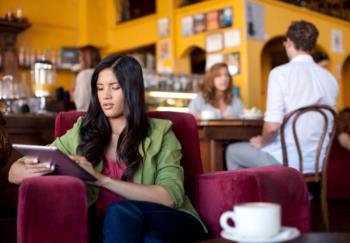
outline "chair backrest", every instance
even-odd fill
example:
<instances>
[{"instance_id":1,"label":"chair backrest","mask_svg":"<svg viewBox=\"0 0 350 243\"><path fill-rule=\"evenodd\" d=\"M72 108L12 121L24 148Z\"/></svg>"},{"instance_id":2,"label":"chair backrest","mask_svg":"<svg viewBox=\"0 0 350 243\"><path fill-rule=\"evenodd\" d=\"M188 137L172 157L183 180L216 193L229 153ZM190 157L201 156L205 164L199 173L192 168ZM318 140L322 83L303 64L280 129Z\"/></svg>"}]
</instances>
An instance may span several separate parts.
<instances>
[{"instance_id":1,"label":"chair backrest","mask_svg":"<svg viewBox=\"0 0 350 243\"><path fill-rule=\"evenodd\" d=\"M285 132L286 124L291 121L292 132L294 141L296 146L299 160L299 170L303 175L303 163L302 148L301 148L296 127L299 119L303 114L310 112L315 112L319 113L322 117L324 122L319 141L317 145L315 157L315 173L313 176L309 177L310 181L319 181L320 179L319 170L320 172L320 160L322 149L326 140L326 136L329 135L329 142L326 147L326 151L323 160L323 166L321 172L326 170L331 147L334 139L335 131L335 118L336 114L333 108L327 105L323 105L314 105L310 106L302 107L291 112L286 115L283 120L280 131L282 149L283 163L284 166L288 166L288 157L286 145ZM309 120L308 122L314 122ZM330 131L330 134L327 133ZM329 115L326 114L329 113Z\"/></svg>"},{"instance_id":2,"label":"chair backrest","mask_svg":"<svg viewBox=\"0 0 350 243\"><path fill-rule=\"evenodd\" d=\"M183 158L182 156L181 164L184 168L185 180L184 184L187 195L191 198L192 202L196 204L197 182L197 177L204 172L203 171L200 154L199 139L196 121L191 114L178 112L163 112L153 111L148 113L150 117L171 120L173 124L172 129L182 146ZM55 127L55 137L58 137L66 133L67 130L71 128L77 119L85 113L82 112L61 112L56 116Z\"/></svg>"}]
</instances>

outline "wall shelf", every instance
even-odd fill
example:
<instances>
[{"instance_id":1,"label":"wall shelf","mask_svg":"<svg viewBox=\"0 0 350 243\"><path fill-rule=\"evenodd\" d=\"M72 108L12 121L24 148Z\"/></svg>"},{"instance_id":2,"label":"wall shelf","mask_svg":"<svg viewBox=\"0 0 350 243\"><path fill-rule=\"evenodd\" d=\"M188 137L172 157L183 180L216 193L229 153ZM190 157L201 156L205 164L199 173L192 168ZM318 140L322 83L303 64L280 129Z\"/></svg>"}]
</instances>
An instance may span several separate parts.
<instances>
[{"instance_id":1,"label":"wall shelf","mask_svg":"<svg viewBox=\"0 0 350 243\"><path fill-rule=\"evenodd\" d=\"M24 31L25 30L30 27L31 27L31 25L30 23L11 21L12 22L3 20L0 19L0 32L5 33L10 33L17 34Z\"/></svg>"}]
</instances>

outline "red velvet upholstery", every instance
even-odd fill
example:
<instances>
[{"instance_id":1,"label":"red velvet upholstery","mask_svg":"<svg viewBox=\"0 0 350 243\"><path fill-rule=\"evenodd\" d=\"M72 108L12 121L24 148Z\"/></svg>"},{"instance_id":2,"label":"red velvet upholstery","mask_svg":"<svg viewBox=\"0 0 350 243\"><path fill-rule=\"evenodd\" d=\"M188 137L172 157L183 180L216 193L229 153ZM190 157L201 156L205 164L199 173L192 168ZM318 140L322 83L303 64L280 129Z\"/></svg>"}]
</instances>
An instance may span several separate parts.
<instances>
[{"instance_id":1,"label":"red velvet upholstery","mask_svg":"<svg viewBox=\"0 0 350 243\"><path fill-rule=\"evenodd\" d=\"M328 178L327 185L328 197L334 199L343 199L350 200L350 151L347 150L341 147L337 141L335 140L331 149L328 166Z\"/></svg>"},{"instance_id":2,"label":"red velvet upholstery","mask_svg":"<svg viewBox=\"0 0 350 243\"><path fill-rule=\"evenodd\" d=\"M173 130L181 143L183 148L183 158L181 162L185 172L185 185L186 191L203 219L208 228L211 237L218 237L221 230L219 224L219 218L222 212L232 209L233 204L244 202L261 201L277 202L281 204L283 214L282 221L283 225L296 227L303 232L308 232L310 219L308 195L306 185L302 176L294 169L280 166L272 167L243 169L238 171L229 171L203 174L202 166L200 156L198 133L197 127L193 116L185 113L167 112L150 112L150 116L172 120L173 124ZM65 133L81 113L66 112L58 114L56 121L56 128L55 135L59 136ZM19 215L19 221L24 222L29 215L25 214ZM68 199L64 192L60 197ZM64 232L72 230L69 226ZM70 187L67 187L67 191L70 191ZM20 243L29 241L19 241ZM50 180L49 183L55 183ZM37 242L46 242L38 240ZM45 180L45 177L40 178Z\"/></svg>"},{"instance_id":3,"label":"red velvet upholstery","mask_svg":"<svg viewBox=\"0 0 350 243\"><path fill-rule=\"evenodd\" d=\"M17 242L24 243L35 243L48 242L81 243L88 242L87 221L87 200L84 182L76 178L67 176L46 176L44 177L36 177L24 180L20 187L17 216Z\"/></svg>"},{"instance_id":4,"label":"red velvet upholstery","mask_svg":"<svg viewBox=\"0 0 350 243\"><path fill-rule=\"evenodd\" d=\"M203 174L199 179L199 201L201 202L197 208L202 218L208 227L212 236L218 237L221 230L220 225L218 224L220 216L222 212L233 208L233 205L245 202L255 202L259 201L280 203L282 207L282 225L296 227L302 232L308 232L310 229L310 218L308 194L306 186L303 178L298 171L288 167L271 166L267 167L260 167L231 171L227 171Z\"/></svg>"}]
</instances>

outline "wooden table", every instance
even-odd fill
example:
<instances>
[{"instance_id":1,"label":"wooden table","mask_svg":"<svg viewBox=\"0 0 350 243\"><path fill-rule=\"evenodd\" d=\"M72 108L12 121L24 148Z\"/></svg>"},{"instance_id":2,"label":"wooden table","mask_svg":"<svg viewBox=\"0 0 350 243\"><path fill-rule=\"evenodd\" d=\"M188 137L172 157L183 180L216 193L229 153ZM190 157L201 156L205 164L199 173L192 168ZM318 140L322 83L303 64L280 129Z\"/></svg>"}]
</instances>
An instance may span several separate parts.
<instances>
[{"instance_id":1,"label":"wooden table","mask_svg":"<svg viewBox=\"0 0 350 243\"><path fill-rule=\"evenodd\" d=\"M289 241L286 242L290 243L349 243L350 241L350 234L348 233L306 233L293 240ZM200 243L230 243L235 241L233 241L223 239L211 239L213 240L200 241Z\"/></svg>"},{"instance_id":2,"label":"wooden table","mask_svg":"<svg viewBox=\"0 0 350 243\"><path fill-rule=\"evenodd\" d=\"M223 153L224 147L226 143L237 141L248 141L252 137L261 134L262 130L263 120L241 119L232 119L228 120L198 120L197 123L199 134L201 150L201 154L203 165L204 171L208 172L213 171L218 171L223 170L223 166L224 162Z\"/></svg>"}]
</instances>

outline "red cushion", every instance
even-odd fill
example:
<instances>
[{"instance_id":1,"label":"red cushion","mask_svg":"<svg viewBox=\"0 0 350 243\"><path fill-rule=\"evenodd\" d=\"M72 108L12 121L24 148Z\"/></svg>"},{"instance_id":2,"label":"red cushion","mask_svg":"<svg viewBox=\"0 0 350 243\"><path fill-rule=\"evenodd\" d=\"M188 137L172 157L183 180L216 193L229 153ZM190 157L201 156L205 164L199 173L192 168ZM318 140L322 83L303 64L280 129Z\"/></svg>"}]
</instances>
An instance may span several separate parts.
<instances>
[{"instance_id":1,"label":"red cushion","mask_svg":"<svg viewBox=\"0 0 350 243\"><path fill-rule=\"evenodd\" d=\"M282 207L282 225L296 227L302 232L308 232L310 229L310 221L308 191L304 179L299 172L289 167L273 166L261 167L231 171L208 173L199 177L199 199L200 203L198 209L200 214L210 231L210 236L218 237L221 230L220 224L218 224L220 216L224 211L231 210L235 204L246 202L258 202L262 201L279 203Z\"/></svg>"},{"instance_id":2,"label":"red cushion","mask_svg":"<svg viewBox=\"0 0 350 243\"><path fill-rule=\"evenodd\" d=\"M328 169L327 187L328 189L328 197L334 199L344 199L349 200L350 198L350 151L347 150L341 147L337 141L335 140L331 149L329 160Z\"/></svg>"},{"instance_id":3,"label":"red cushion","mask_svg":"<svg viewBox=\"0 0 350 243\"><path fill-rule=\"evenodd\" d=\"M34 243L82 243L87 242L88 238L87 219L87 200L84 182L76 178L67 176L44 176L42 177L35 177L24 180L20 187L19 194L19 198L17 214L17 242Z\"/></svg>"}]
</instances>

